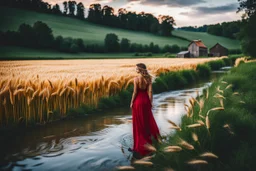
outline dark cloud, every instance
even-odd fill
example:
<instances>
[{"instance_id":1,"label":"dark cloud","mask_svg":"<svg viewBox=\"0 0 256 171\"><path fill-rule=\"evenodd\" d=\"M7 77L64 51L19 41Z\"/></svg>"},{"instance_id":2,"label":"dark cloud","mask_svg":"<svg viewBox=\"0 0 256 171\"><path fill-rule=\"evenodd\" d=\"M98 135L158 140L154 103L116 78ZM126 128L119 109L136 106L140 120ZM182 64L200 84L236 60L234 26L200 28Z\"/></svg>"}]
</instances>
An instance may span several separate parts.
<instances>
[{"instance_id":1,"label":"dark cloud","mask_svg":"<svg viewBox=\"0 0 256 171\"><path fill-rule=\"evenodd\" d=\"M203 14L208 13L214 14L217 13L235 12L236 12L236 11L238 7L238 3L234 3L232 4L228 4L223 6L211 7L197 7L196 9L198 12Z\"/></svg>"},{"instance_id":2,"label":"dark cloud","mask_svg":"<svg viewBox=\"0 0 256 171\"><path fill-rule=\"evenodd\" d=\"M182 15L201 15L216 14L220 14L230 12L234 12L234 14L237 10L239 4L237 3L232 3L234 4L229 4L221 6L209 7L195 7L193 11L191 12L187 12L179 13Z\"/></svg>"},{"instance_id":3,"label":"dark cloud","mask_svg":"<svg viewBox=\"0 0 256 171\"><path fill-rule=\"evenodd\" d=\"M190 6L202 3L204 3L207 1L205 0L126 0L129 2L136 1L140 1L141 4L148 5L165 5L175 7L180 6L178 7L183 6Z\"/></svg>"}]
</instances>

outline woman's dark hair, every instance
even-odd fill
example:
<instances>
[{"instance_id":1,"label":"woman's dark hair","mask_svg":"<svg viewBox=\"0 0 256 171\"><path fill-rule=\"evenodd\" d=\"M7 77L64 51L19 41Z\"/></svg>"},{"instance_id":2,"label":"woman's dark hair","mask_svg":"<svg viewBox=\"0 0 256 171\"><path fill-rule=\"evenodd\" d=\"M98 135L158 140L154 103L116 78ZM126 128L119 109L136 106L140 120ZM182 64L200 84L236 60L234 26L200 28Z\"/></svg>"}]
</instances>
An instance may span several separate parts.
<instances>
[{"instance_id":1,"label":"woman's dark hair","mask_svg":"<svg viewBox=\"0 0 256 171\"><path fill-rule=\"evenodd\" d=\"M135 65L138 67L139 72L147 82L148 83L150 83L152 79L151 78L150 74L148 72L145 64L143 63L139 63Z\"/></svg>"}]
</instances>

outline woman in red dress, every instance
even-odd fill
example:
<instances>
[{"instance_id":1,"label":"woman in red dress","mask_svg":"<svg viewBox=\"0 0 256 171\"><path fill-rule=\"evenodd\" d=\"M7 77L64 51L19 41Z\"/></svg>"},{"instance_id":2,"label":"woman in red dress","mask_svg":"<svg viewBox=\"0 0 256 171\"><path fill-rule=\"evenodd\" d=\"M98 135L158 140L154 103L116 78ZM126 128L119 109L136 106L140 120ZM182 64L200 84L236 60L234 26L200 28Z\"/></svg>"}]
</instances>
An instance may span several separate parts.
<instances>
[{"instance_id":1,"label":"woman in red dress","mask_svg":"<svg viewBox=\"0 0 256 171\"><path fill-rule=\"evenodd\" d=\"M130 106L132 109L133 136L134 143L132 151L140 156L144 156L150 153L145 147L146 144L152 144L152 138L157 140L160 135L159 130L152 113L152 104L153 100L152 91L152 79L148 72L146 68L146 65L142 63L138 63L140 64L136 64L136 72L140 74L140 75L134 78L134 89L132 97Z\"/></svg>"}]
</instances>

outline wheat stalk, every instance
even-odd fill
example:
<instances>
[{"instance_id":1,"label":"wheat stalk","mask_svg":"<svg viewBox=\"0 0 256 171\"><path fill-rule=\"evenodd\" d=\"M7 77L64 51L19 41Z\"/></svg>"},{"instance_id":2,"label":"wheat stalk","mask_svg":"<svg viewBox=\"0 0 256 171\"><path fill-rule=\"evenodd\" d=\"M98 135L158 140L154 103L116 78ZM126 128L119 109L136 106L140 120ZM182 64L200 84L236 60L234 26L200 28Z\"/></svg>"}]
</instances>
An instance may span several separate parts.
<instances>
[{"instance_id":1,"label":"wheat stalk","mask_svg":"<svg viewBox=\"0 0 256 171\"><path fill-rule=\"evenodd\" d=\"M168 146L164 148L164 152L178 152L182 150L182 148L178 146Z\"/></svg>"},{"instance_id":2,"label":"wheat stalk","mask_svg":"<svg viewBox=\"0 0 256 171\"><path fill-rule=\"evenodd\" d=\"M195 124L187 125L188 128L194 128L201 127L203 125L199 123L197 124Z\"/></svg>"},{"instance_id":3,"label":"wheat stalk","mask_svg":"<svg viewBox=\"0 0 256 171\"><path fill-rule=\"evenodd\" d=\"M213 158L217 158L219 157L214 154L209 152L206 152L202 154L201 153L200 157L206 157Z\"/></svg>"},{"instance_id":4,"label":"wheat stalk","mask_svg":"<svg viewBox=\"0 0 256 171\"><path fill-rule=\"evenodd\" d=\"M184 140L181 139L180 143L179 144L185 148L189 150L194 150L194 146L190 144Z\"/></svg>"},{"instance_id":5,"label":"wheat stalk","mask_svg":"<svg viewBox=\"0 0 256 171\"><path fill-rule=\"evenodd\" d=\"M202 164L208 164L208 162L204 160L192 160L188 162L187 163L191 165Z\"/></svg>"},{"instance_id":6,"label":"wheat stalk","mask_svg":"<svg viewBox=\"0 0 256 171\"><path fill-rule=\"evenodd\" d=\"M151 166L154 164L152 162L140 160L136 160L135 162L134 160L134 164L143 165L147 166Z\"/></svg>"},{"instance_id":7,"label":"wheat stalk","mask_svg":"<svg viewBox=\"0 0 256 171\"><path fill-rule=\"evenodd\" d=\"M192 137L195 142L198 142L198 137L196 133L192 133Z\"/></svg>"},{"instance_id":8,"label":"wheat stalk","mask_svg":"<svg viewBox=\"0 0 256 171\"><path fill-rule=\"evenodd\" d=\"M116 169L121 170L135 170L135 168L131 166L117 166Z\"/></svg>"}]
</instances>

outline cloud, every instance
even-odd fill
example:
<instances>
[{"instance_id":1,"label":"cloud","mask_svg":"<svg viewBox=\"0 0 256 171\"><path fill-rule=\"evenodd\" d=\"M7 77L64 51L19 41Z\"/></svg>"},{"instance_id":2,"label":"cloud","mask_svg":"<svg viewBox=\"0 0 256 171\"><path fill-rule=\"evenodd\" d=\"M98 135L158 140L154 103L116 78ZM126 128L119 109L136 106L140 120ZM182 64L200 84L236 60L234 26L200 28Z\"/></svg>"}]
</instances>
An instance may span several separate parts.
<instances>
[{"instance_id":1,"label":"cloud","mask_svg":"<svg viewBox=\"0 0 256 171\"><path fill-rule=\"evenodd\" d=\"M182 15L188 15L186 16L195 15L193 16L198 15L196 16L201 15L207 15L218 14L222 14L230 12L234 12L234 13L236 12L238 7L238 3L231 3L233 4L228 4L220 6L211 7L207 7L199 6L201 7L196 7L190 12L183 12L179 14Z\"/></svg>"},{"instance_id":2,"label":"cloud","mask_svg":"<svg viewBox=\"0 0 256 171\"><path fill-rule=\"evenodd\" d=\"M191 6L199 4L204 3L207 1L205 0L127 0L128 2L132 2L136 1L141 3L139 4L148 5L154 6L157 5L166 5L172 7L190 6Z\"/></svg>"}]
</instances>

